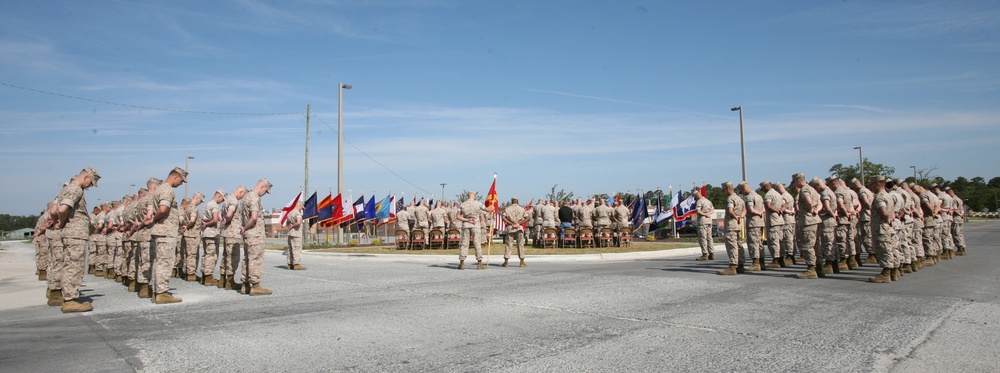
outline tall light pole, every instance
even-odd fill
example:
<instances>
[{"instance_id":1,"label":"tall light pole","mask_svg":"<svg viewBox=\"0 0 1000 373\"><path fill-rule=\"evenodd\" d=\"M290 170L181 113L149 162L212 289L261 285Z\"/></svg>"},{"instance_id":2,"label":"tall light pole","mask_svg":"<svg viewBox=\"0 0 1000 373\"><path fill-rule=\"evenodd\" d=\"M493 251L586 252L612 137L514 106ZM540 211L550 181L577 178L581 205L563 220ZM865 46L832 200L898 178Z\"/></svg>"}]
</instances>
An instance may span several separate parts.
<instances>
[{"instance_id":1,"label":"tall light pole","mask_svg":"<svg viewBox=\"0 0 1000 373\"><path fill-rule=\"evenodd\" d=\"M135 184L130 184L129 189L129 195L132 195L133 193L132 188L136 186Z\"/></svg>"},{"instance_id":2,"label":"tall light pole","mask_svg":"<svg viewBox=\"0 0 1000 373\"><path fill-rule=\"evenodd\" d=\"M338 83L338 164L337 177L338 181L337 186L338 194L342 194L343 176L343 124L342 126L343 89L352 89L352 85ZM338 224L337 233L337 240L339 244L342 240L342 230Z\"/></svg>"},{"instance_id":3,"label":"tall light pole","mask_svg":"<svg viewBox=\"0 0 1000 373\"><path fill-rule=\"evenodd\" d=\"M917 171L915 166L910 166L911 169L913 169L913 175L914 181L912 182L916 183L917 181Z\"/></svg>"},{"instance_id":4,"label":"tall light pole","mask_svg":"<svg viewBox=\"0 0 1000 373\"><path fill-rule=\"evenodd\" d=\"M446 183L441 183L442 190L441 199L442 202L445 201L445 189Z\"/></svg>"},{"instance_id":5,"label":"tall light pole","mask_svg":"<svg viewBox=\"0 0 1000 373\"><path fill-rule=\"evenodd\" d=\"M306 120L305 157L305 161L304 168L305 170L303 192L303 198L309 198L308 192L309 188L309 156L310 134L310 127L311 105L307 104ZM299 226L303 234L306 238L305 242L310 243L309 226L311 225L305 222Z\"/></svg>"},{"instance_id":6,"label":"tall light pole","mask_svg":"<svg viewBox=\"0 0 1000 373\"><path fill-rule=\"evenodd\" d=\"M188 172L189 164L189 160L191 160L195 158L192 156L187 156L185 160L185 172ZM188 196L188 187L189 183L185 181L185 194L184 198L186 199Z\"/></svg>"},{"instance_id":7,"label":"tall light pole","mask_svg":"<svg viewBox=\"0 0 1000 373\"><path fill-rule=\"evenodd\" d=\"M853 148L859 151L859 168L861 179L862 185L865 185L865 178L863 162L862 148L863 147L859 146Z\"/></svg>"},{"instance_id":8,"label":"tall light pole","mask_svg":"<svg viewBox=\"0 0 1000 373\"><path fill-rule=\"evenodd\" d=\"M731 111L739 111L740 119L740 140L741 152L742 174L742 179L745 183L747 180L746 163L745 150L744 129L742 105L737 107L731 108Z\"/></svg>"}]
</instances>

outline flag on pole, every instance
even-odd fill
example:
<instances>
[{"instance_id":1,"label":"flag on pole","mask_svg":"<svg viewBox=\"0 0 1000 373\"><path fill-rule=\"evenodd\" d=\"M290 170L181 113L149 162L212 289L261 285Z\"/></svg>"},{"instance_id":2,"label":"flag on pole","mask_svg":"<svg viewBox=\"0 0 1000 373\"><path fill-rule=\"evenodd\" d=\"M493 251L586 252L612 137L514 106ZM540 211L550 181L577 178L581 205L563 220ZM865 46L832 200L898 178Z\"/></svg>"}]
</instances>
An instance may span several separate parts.
<instances>
[{"instance_id":1,"label":"flag on pole","mask_svg":"<svg viewBox=\"0 0 1000 373\"><path fill-rule=\"evenodd\" d=\"M496 190L496 174L494 174L494 179L492 184L487 195L486 200L485 207L488 208L492 207L495 214L499 211L499 203L498 196Z\"/></svg>"},{"instance_id":2,"label":"flag on pole","mask_svg":"<svg viewBox=\"0 0 1000 373\"><path fill-rule=\"evenodd\" d=\"M284 207L283 207L279 217L281 227L284 226L287 220L287 216L292 210L296 208L296 207L302 194L300 191L295 197L295 198Z\"/></svg>"},{"instance_id":3,"label":"flag on pole","mask_svg":"<svg viewBox=\"0 0 1000 373\"><path fill-rule=\"evenodd\" d=\"M680 192L678 191L676 195L669 200L665 209L660 209L660 211L654 215L649 230L653 231L666 226L667 222L674 214L674 207L680 199Z\"/></svg>"},{"instance_id":4,"label":"flag on pole","mask_svg":"<svg viewBox=\"0 0 1000 373\"><path fill-rule=\"evenodd\" d=\"M317 219L310 224L320 223L320 226L325 226L329 220L333 217L334 210L332 204L332 192L318 204L318 212Z\"/></svg>"},{"instance_id":5,"label":"flag on pole","mask_svg":"<svg viewBox=\"0 0 1000 373\"><path fill-rule=\"evenodd\" d=\"M310 219L318 217L317 202L317 194L315 191L314 194L309 197L305 202L303 213L303 219Z\"/></svg>"},{"instance_id":6,"label":"flag on pole","mask_svg":"<svg viewBox=\"0 0 1000 373\"><path fill-rule=\"evenodd\" d=\"M353 221L355 222L362 223L365 219L365 203L363 195L359 199L354 202L353 207Z\"/></svg>"},{"instance_id":7,"label":"flag on pole","mask_svg":"<svg viewBox=\"0 0 1000 373\"><path fill-rule=\"evenodd\" d=\"M686 219L696 213L695 206L697 201L695 200L693 192L688 198L676 205L674 213L676 217L675 221L681 221ZM678 190L678 200L679 198L679 192Z\"/></svg>"},{"instance_id":8,"label":"flag on pole","mask_svg":"<svg viewBox=\"0 0 1000 373\"><path fill-rule=\"evenodd\" d=\"M394 204L392 203L391 196L387 196L382 200L378 202L374 209L375 213L375 218L380 219L389 219L391 216L389 211L394 211Z\"/></svg>"},{"instance_id":9,"label":"flag on pole","mask_svg":"<svg viewBox=\"0 0 1000 373\"><path fill-rule=\"evenodd\" d=\"M364 210L365 214L365 220L371 220L376 219L376 203L374 200L374 195L368 200L365 206Z\"/></svg>"},{"instance_id":10,"label":"flag on pole","mask_svg":"<svg viewBox=\"0 0 1000 373\"><path fill-rule=\"evenodd\" d=\"M631 218L633 226L633 231L637 230L644 222L648 215L646 207L645 199L639 193L636 197L637 201L632 203L634 208L632 211Z\"/></svg>"},{"instance_id":11,"label":"flag on pole","mask_svg":"<svg viewBox=\"0 0 1000 373\"><path fill-rule=\"evenodd\" d=\"M506 222L504 222L502 218L503 214L498 212L498 213L494 214L494 218L493 227L495 232L502 232L506 231Z\"/></svg>"}]
</instances>

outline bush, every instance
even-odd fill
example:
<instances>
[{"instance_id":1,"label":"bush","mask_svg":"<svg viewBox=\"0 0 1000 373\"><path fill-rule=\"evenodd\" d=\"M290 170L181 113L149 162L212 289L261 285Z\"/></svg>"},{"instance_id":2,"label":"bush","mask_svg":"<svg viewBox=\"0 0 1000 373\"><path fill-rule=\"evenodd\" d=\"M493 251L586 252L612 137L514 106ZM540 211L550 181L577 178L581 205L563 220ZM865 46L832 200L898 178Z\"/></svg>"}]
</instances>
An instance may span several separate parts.
<instances>
[{"instance_id":1,"label":"bush","mask_svg":"<svg viewBox=\"0 0 1000 373\"><path fill-rule=\"evenodd\" d=\"M378 245L382 244L382 240L379 238L375 238L371 240L373 246L374 245Z\"/></svg>"},{"instance_id":2,"label":"bush","mask_svg":"<svg viewBox=\"0 0 1000 373\"><path fill-rule=\"evenodd\" d=\"M352 246L357 246L359 244L358 240L354 239L351 239L348 243L348 245L354 247Z\"/></svg>"},{"instance_id":3,"label":"bush","mask_svg":"<svg viewBox=\"0 0 1000 373\"><path fill-rule=\"evenodd\" d=\"M654 235L651 234L646 236L646 241L647 241L651 242L656 241L655 235Z\"/></svg>"}]
</instances>

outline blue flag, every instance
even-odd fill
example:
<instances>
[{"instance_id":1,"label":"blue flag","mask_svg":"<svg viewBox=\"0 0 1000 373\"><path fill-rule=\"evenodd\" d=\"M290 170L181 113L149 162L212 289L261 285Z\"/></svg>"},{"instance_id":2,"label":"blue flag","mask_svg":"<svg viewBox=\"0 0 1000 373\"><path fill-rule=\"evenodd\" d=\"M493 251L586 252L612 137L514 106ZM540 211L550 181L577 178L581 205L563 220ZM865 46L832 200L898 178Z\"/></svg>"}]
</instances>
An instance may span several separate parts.
<instances>
[{"instance_id":1,"label":"blue flag","mask_svg":"<svg viewBox=\"0 0 1000 373\"><path fill-rule=\"evenodd\" d=\"M375 210L375 217L378 219L389 219L390 217L391 205L390 207L391 201L391 196L387 196L376 205Z\"/></svg>"},{"instance_id":2,"label":"blue flag","mask_svg":"<svg viewBox=\"0 0 1000 373\"><path fill-rule=\"evenodd\" d=\"M374 200L374 194L368 201L365 206L365 220L369 220L376 219L376 203Z\"/></svg>"},{"instance_id":3,"label":"blue flag","mask_svg":"<svg viewBox=\"0 0 1000 373\"><path fill-rule=\"evenodd\" d=\"M318 216L317 207L317 193L313 192L315 193L307 199L304 204L302 220L314 218Z\"/></svg>"},{"instance_id":4,"label":"blue flag","mask_svg":"<svg viewBox=\"0 0 1000 373\"><path fill-rule=\"evenodd\" d=\"M637 201L633 205L633 209L631 214L631 218L633 226L633 230L637 230L643 224L644 220L648 217L648 213L646 207L645 199L641 196L637 196Z\"/></svg>"}]
</instances>

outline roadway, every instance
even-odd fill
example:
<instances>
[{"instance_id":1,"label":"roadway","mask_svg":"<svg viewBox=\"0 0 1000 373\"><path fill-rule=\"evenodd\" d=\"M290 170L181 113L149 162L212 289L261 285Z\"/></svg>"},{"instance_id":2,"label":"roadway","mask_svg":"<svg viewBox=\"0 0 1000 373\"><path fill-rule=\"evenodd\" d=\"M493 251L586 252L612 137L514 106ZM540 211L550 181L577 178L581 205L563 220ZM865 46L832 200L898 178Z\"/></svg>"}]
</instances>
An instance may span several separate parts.
<instances>
[{"instance_id":1,"label":"roadway","mask_svg":"<svg viewBox=\"0 0 1000 373\"><path fill-rule=\"evenodd\" d=\"M272 296L252 297L173 279L171 283L183 304L154 305L110 281L86 275L82 294L94 302L95 311L83 314L62 314L58 308L44 306L43 283L33 280L33 247L18 243L4 242L0 255L0 364L6 372L106 371L478 371L525 372L716 371L883 372L1000 371L1000 272L996 272L1000 222L967 223L966 234L970 254L905 276L893 284L866 284L865 280L878 272L872 265L816 281L791 278L802 266L735 276L715 276L726 261L695 262L691 250L629 258L578 260L532 259L529 248L528 268L501 268L495 254L488 270L454 270L458 256L411 258L305 254L306 271L287 271L280 252L267 252L263 284L276 292Z\"/></svg>"}]
</instances>

